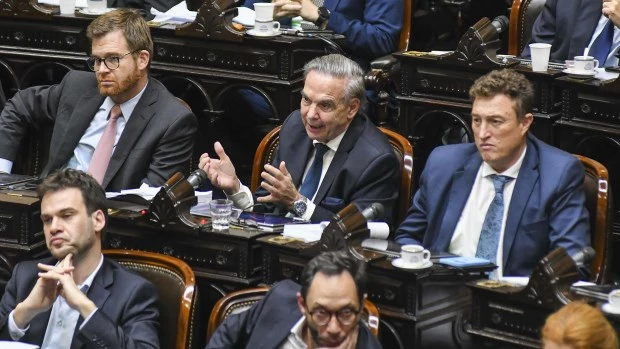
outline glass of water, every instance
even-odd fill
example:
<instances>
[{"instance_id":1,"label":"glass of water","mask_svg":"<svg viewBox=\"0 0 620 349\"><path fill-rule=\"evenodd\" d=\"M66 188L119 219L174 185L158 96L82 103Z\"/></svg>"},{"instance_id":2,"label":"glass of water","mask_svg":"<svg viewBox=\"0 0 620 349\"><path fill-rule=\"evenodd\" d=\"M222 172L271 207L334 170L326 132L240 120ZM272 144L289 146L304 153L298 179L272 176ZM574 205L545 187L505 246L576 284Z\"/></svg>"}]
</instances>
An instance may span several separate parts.
<instances>
[{"instance_id":1,"label":"glass of water","mask_svg":"<svg viewBox=\"0 0 620 349\"><path fill-rule=\"evenodd\" d=\"M229 228L229 221L231 217L232 213L232 207L233 205L231 200L223 199L217 199L210 201L210 207L212 222L212 229L217 231L226 230Z\"/></svg>"}]
</instances>

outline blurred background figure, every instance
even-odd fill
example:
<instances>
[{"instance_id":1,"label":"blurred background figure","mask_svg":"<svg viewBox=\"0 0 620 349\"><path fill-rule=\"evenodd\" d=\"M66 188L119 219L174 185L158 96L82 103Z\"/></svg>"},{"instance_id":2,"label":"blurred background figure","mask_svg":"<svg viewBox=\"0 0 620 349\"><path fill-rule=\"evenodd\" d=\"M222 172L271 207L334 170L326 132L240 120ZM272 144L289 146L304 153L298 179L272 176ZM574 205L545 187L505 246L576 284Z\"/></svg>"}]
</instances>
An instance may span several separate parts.
<instances>
[{"instance_id":1,"label":"blurred background figure","mask_svg":"<svg viewBox=\"0 0 620 349\"><path fill-rule=\"evenodd\" d=\"M600 310L581 302L573 302L566 305L548 317L542 331L542 335L543 349L618 349L619 347L617 335L614 329Z\"/></svg>"}]
</instances>

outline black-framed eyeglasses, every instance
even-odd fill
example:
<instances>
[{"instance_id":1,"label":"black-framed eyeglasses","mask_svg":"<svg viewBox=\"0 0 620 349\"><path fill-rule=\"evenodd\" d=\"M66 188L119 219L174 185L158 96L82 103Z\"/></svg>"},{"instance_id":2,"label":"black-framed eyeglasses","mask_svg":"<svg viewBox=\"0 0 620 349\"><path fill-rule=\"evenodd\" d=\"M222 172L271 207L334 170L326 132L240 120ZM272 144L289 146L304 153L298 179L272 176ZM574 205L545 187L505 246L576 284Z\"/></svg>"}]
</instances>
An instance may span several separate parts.
<instances>
[{"instance_id":1,"label":"black-framed eyeglasses","mask_svg":"<svg viewBox=\"0 0 620 349\"><path fill-rule=\"evenodd\" d=\"M109 70L114 70L120 67L120 60L129 55L138 52L142 50L138 49L127 53L123 55L119 56L111 56L104 58L94 57L92 56L87 59L87 64L89 68L93 71L97 71L100 67L102 62Z\"/></svg>"},{"instance_id":2,"label":"black-framed eyeglasses","mask_svg":"<svg viewBox=\"0 0 620 349\"><path fill-rule=\"evenodd\" d=\"M335 315L339 323L344 326L352 325L356 321L359 314L361 310L356 310L349 308L344 308L336 312L331 312L323 308L320 308L313 311L308 311L314 323L319 326L323 326L328 324L331 320L332 316Z\"/></svg>"}]
</instances>

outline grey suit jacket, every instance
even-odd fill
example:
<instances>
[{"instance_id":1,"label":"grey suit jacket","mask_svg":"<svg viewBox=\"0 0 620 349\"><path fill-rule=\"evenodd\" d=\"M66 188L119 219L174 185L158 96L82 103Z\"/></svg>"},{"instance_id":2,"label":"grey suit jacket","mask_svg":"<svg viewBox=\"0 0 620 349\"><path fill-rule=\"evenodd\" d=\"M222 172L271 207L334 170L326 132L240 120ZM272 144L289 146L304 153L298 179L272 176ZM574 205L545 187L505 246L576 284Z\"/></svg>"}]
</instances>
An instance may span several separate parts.
<instances>
[{"instance_id":1,"label":"grey suit jacket","mask_svg":"<svg viewBox=\"0 0 620 349\"><path fill-rule=\"evenodd\" d=\"M330 220L335 214L349 204L354 202L361 210L376 201L384 205L384 217L377 217L377 220L385 219L390 224L393 219L394 206L396 202L400 180L400 163L384 134L363 114L358 114L350 124L328 169L318 189L313 201L317 206L311 218L313 222ZM306 166L312 154L313 142L307 135L298 110L290 114L283 124L280 133L280 143L272 165L278 167L280 162L284 161L296 187L300 187ZM285 212L284 208L265 205L268 211ZM259 188L254 196L269 195L265 189Z\"/></svg>"},{"instance_id":2,"label":"grey suit jacket","mask_svg":"<svg viewBox=\"0 0 620 349\"><path fill-rule=\"evenodd\" d=\"M82 330L78 330L85 319L79 317L71 344L71 349L94 348L135 349L139 348L152 349L159 348L158 330L159 326L159 316L157 291L153 285L141 277L124 269L115 262L105 258L102 265L86 295L99 307ZM19 263L14 267L13 274L0 303L0 339L11 340L8 330L8 318L11 311L29 295L37 280L37 263L52 265L57 261L53 257L41 260ZM26 333L19 341L41 346L52 309L38 315L32 320Z\"/></svg>"},{"instance_id":3,"label":"grey suit jacket","mask_svg":"<svg viewBox=\"0 0 620 349\"><path fill-rule=\"evenodd\" d=\"M191 156L197 125L196 117L176 100L159 81L150 78L147 86L128 121L112 156L102 184L107 191L119 191L126 188L137 188L144 182L152 186L160 186L176 172L183 171ZM58 85L33 87L20 91L8 101L0 117L0 158L15 160L20 143L30 124L38 128L53 127L48 163L43 170L43 176L66 165L105 97L100 95L94 73L78 71L70 71Z\"/></svg>"}]
</instances>

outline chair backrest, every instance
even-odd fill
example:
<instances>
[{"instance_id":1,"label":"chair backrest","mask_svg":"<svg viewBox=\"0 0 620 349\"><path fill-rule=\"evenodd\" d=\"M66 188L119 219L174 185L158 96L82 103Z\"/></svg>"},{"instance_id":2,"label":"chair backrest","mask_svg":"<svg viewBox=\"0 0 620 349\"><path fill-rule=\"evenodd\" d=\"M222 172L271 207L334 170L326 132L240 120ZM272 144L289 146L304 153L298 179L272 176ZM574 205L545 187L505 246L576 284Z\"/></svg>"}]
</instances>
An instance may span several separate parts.
<instances>
[{"instance_id":1,"label":"chair backrest","mask_svg":"<svg viewBox=\"0 0 620 349\"><path fill-rule=\"evenodd\" d=\"M546 0L514 0L511 8L510 17L509 34L508 53L512 55L520 55L524 47L530 41L532 28L536 19L543 9Z\"/></svg>"},{"instance_id":2,"label":"chair backrest","mask_svg":"<svg viewBox=\"0 0 620 349\"><path fill-rule=\"evenodd\" d=\"M254 304L261 300L271 287L265 286L258 287L240 290L232 292L219 300L215 305L210 315L207 332L207 342L217 328L229 315L239 313L248 310ZM367 325L370 330L375 336L379 336L379 312L376 306L370 301L367 298L364 302L364 308L362 312L362 319Z\"/></svg>"},{"instance_id":3,"label":"chair backrest","mask_svg":"<svg viewBox=\"0 0 620 349\"><path fill-rule=\"evenodd\" d=\"M137 273L154 284L158 292L159 298L160 320L160 349L179 349L192 348L196 313L197 293L194 273L190 267L180 259L162 254L149 252L107 249L102 252L105 256L114 260L124 267Z\"/></svg>"},{"instance_id":4,"label":"chair backrest","mask_svg":"<svg viewBox=\"0 0 620 349\"><path fill-rule=\"evenodd\" d=\"M406 216L409 207L411 203L413 166L413 151L410 142L403 136L398 133L382 127L378 127L387 137L399 160L401 167L401 179L398 206L395 211L396 215L394 222L396 226L402 222ZM281 126L278 126L266 135L260 143L256 151L253 164L251 183L251 190L254 191L260 186L261 180L260 175L265 164L272 161L279 145L279 133Z\"/></svg>"},{"instance_id":5,"label":"chair backrest","mask_svg":"<svg viewBox=\"0 0 620 349\"><path fill-rule=\"evenodd\" d=\"M412 9L414 7L417 5L417 0L404 0L404 6L403 23L399 39L398 51L409 51L409 46L411 34L412 16L413 16Z\"/></svg>"},{"instance_id":6,"label":"chair backrest","mask_svg":"<svg viewBox=\"0 0 620 349\"><path fill-rule=\"evenodd\" d=\"M607 169L600 163L592 159L579 155L575 155L581 162L585 168L584 188L586 200L586 204L590 217L591 243L596 252L596 256L592 262L591 269L591 281L601 284L608 281L610 271L612 231L611 232L612 206L611 188L609 186L609 177Z\"/></svg>"}]
</instances>

